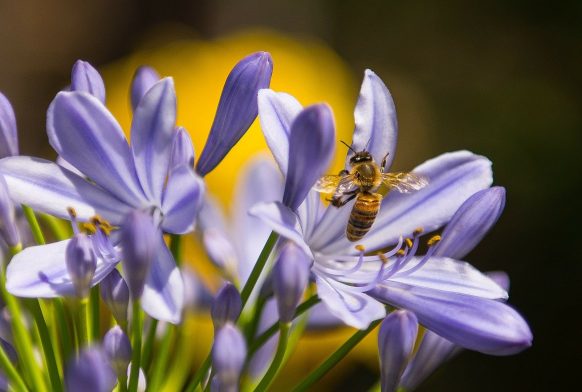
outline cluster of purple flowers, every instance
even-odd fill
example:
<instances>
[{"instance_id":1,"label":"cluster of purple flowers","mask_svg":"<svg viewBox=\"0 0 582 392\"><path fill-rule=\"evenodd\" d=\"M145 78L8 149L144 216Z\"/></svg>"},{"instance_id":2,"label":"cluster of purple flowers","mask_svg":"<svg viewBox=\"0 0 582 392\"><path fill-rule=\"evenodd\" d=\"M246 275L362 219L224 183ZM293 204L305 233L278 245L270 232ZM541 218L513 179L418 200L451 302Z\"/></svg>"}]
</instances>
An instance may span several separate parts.
<instances>
[{"instance_id":1,"label":"cluster of purple flowers","mask_svg":"<svg viewBox=\"0 0 582 392\"><path fill-rule=\"evenodd\" d=\"M9 101L0 93L0 259L4 259L1 286L8 312L18 312L23 305L16 298L51 298L34 320L53 337L42 345L46 366L25 362L31 342L21 335L22 326L13 314L0 351L0 368L14 390L45 389L44 367L53 389L111 391L118 383L120 390L160 387L163 364L155 367L151 358L159 320L165 323L169 335L192 309L210 310L215 332L212 352L197 371L187 366L181 385L188 390L206 386L218 391L237 391L242 381L262 392L268 388L284 362L290 334L300 335L306 327L322 329L346 325L368 332L381 322L378 340L382 391L412 390L436 368L464 348L494 355L516 354L531 345L532 334L524 318L506 303L509 280L503 272L483 274L463 260L497 222L505 203L505 188L492 185L491 161L467 151L443 154L420 165L412 171L429 179L426 187L412 194L387 193L371 231L355 244L344 235L353 201L340 208L326 205L312 186L327 171L337 143L332 109L324 103L303 107L293 96L268 89L274 65L269 53L259 52L242 59L228 75L207 142L197 160L187 131L176 124L176 96L172 78L162 78L150 67L138 68L129 93L133 112L130 144L106 105L106 92L102 78L90 64L79 60L73 68L70 88L57 94L46 113L49 142L59 156L56 162L19 155L15 116ZM348 169L353 151L367 150L375 160L390 167L395 155L398 130L395 107L389 91L378 76L367 69L355 110L355 131L345 164ZM245 133L257 116L274 160L260 155L245 168L238 186L230 223L204 186L204 176L214 169ZM199 283L180 264L177 248L182 235L195 232L226 284L209 302ZM117 325L101 336L99 300L105 304ZM57 241L45 245L33 211L45 217ZM163 339L156 345L167 362L170 339ZM32 246L23 234L28 222L38 243ZM301 390L326 372L317 371L296 388ZM149 332L142 341L144 311ZM71 221L72 237L62 224ZM44 318L53 313L47 328ZM420 251L427 240L426 253Z\"/></svg>"}]
</instances>

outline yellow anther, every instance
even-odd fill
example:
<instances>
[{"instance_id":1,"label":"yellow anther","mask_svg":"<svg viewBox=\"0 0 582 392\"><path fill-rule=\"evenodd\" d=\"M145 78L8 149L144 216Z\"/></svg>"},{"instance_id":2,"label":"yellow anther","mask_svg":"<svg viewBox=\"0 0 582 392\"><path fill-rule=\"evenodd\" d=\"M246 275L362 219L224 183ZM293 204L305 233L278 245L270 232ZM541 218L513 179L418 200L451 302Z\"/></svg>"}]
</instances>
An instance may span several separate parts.
<instances>
[{"instance_id":1,"label":"yellow anther","mask_svg":"<svg viewBox=\"0 0 582 392\"><path fill-rule=\"evenodd\" d=\"M356 244L355 249L360 252L364 252L365 251L365 247L362 245L357 245Z\"/></svg>"},{"instance_id":2,"label":"yellow anther","mask_svg":"<svg viewBox=\"0 0 582 392\"><path fill-rule=\"evenodd\" d=\"M433 246L439 242L440 240L441 242L441 237L440 235L436 235L432 237L427 241L427 245L430 247Z\"/></svg>"},{"instance_id":3,"label":"yellow anther","mask_svg":"<svg viewBox=\"0 0 582 392\"><path fill-rule=\"evenodd\" d=\"M406 244L409 248L412 248L413 244L413 242L410 238L406 238L405 240Z\"/></svg>"},{"instance_id":4,"label":"yellow anther","mask_svg":"<svg viewBox=\"0 0 582 392\"><path fill-rule=\"evenodd\" d=\"M406 254L404 250L401 249L399 250L395 253L399 256L404 256Z\"/></svg>"},{"instance_id":5,"label":"yellow anther","mask_svg":"<svg viewBox=\"0 0 582 392\"><path fill-rule=\"evenodd\" d=\"M388 257L387 257L382 253L378 253L378 256L383 264L387 264L389 261Z\"/></svg>"},{"instance_id":6,"label":"yellow anther","mask_svg":"<svg viewBox=\"0 0 582 392\"><path fill-rule=\"evenodd\" d=\"M77 213L75 209L72 207L67 207L67 211L69 215L72 219L75 219L77 217Z\"/></svg>"},{"instance_id":7,"label":"yellow anther","mask_svg":"<svg viewBox=\"0 0 582 392\"><path fill-rule=\"evenodd\" d=\"M81 226L81 230L90 235L96 234L96 228L92 223L84 222L79 226Z\"/></svg>"},{"instance_id":8,"label":"yellow anther","mask_svg":"<svg viewBox=\"0 0 582 392\"><path fill-rule=\"evenodd\" d=\"M413 231L414 236L415 235L419 235L423 233L424 231L425 230L421 227L419 227L417 228Z\"/></svg>"}]
</instances>

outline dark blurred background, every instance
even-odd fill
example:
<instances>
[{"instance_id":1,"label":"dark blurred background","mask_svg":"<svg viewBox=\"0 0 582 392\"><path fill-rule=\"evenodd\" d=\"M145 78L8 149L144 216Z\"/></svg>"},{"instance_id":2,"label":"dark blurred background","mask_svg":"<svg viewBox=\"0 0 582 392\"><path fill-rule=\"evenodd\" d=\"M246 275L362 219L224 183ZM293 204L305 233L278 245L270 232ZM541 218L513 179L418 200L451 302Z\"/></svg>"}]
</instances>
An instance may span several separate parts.
<instances>
[{"instance_id":1,"label":"dark blurred background","mask_svg":"<svg viewBox=\"0 0 582 392\"><path fill-rule=\"evenodd\" d=\"M582 363L580 306L581 268L580 246L582 162L582 2L577 0L554 2L494 0L478 3L459 1L417 2L302 0L284 2L255 0L155 1L121 0L82 1L64 0L19 2L0 0L0 90L10 98L16 110L23 154L50 155L44 134L45 110L56 91L67 83L73 61L81 57L100 67L127 54L163 25L178 35L211 39L249 27L265 27L293 35L314 37L331 46L348 63L357 81L366 67L374 69L389 84L398 105L400 95L417 94L430 132L421 153L409 160L416 163L442 152L466 148L489 157L494 163L495 182L508 188L507 209L497 227L468 259L481 270L504 269L511 275L511 302L530 321L535 340L532 348L517 356L497 358L467 351L433 376L420 389L424 391L516 391L569 390ZM374 369L358 365L335 382L339 391L349 385L364 390L375 381ZM401 145L416 143L405 132L415 126L415 118L401 117Z\"/></svg>"}]
</instances>

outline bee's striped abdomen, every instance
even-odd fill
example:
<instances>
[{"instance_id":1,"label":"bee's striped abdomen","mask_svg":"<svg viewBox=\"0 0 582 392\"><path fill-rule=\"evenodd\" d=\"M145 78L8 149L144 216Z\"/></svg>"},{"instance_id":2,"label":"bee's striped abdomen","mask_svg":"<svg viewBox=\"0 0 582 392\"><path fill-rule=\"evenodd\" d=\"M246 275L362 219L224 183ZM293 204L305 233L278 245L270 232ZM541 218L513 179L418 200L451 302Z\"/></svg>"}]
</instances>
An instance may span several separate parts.
<instances>
[{"instance_id":1,"label":"bee's striped abdomen","mask_svg":"<svg viewBox=\"0 0 582 392\"><path fill-rule=\"evenodd\" d=\"M346 231L347 239L353 242L357 241L364 237L373 224L380 207L382 196L377 193L369 193L365 192L358 195L355 203L352 209Z\"/></svg>"}]
</instances>

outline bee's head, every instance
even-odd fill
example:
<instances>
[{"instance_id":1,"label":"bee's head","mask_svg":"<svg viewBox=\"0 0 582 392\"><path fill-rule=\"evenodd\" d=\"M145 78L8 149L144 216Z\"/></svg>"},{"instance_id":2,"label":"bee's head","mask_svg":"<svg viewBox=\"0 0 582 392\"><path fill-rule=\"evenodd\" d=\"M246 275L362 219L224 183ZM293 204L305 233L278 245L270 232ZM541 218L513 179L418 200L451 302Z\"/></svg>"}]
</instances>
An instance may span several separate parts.
<instances>
[{"instance_id":1,"label":"bee's head","mask_svg":"<svg viewBox=\"0 0 582 392\"><path fill-rule=\"evenodd\" d=\"M369 162L373 161L373 158L369 152L365 150L357 152L350 158L350 163L351 165L360 163Z\"/></svg>"}]
</instances>

